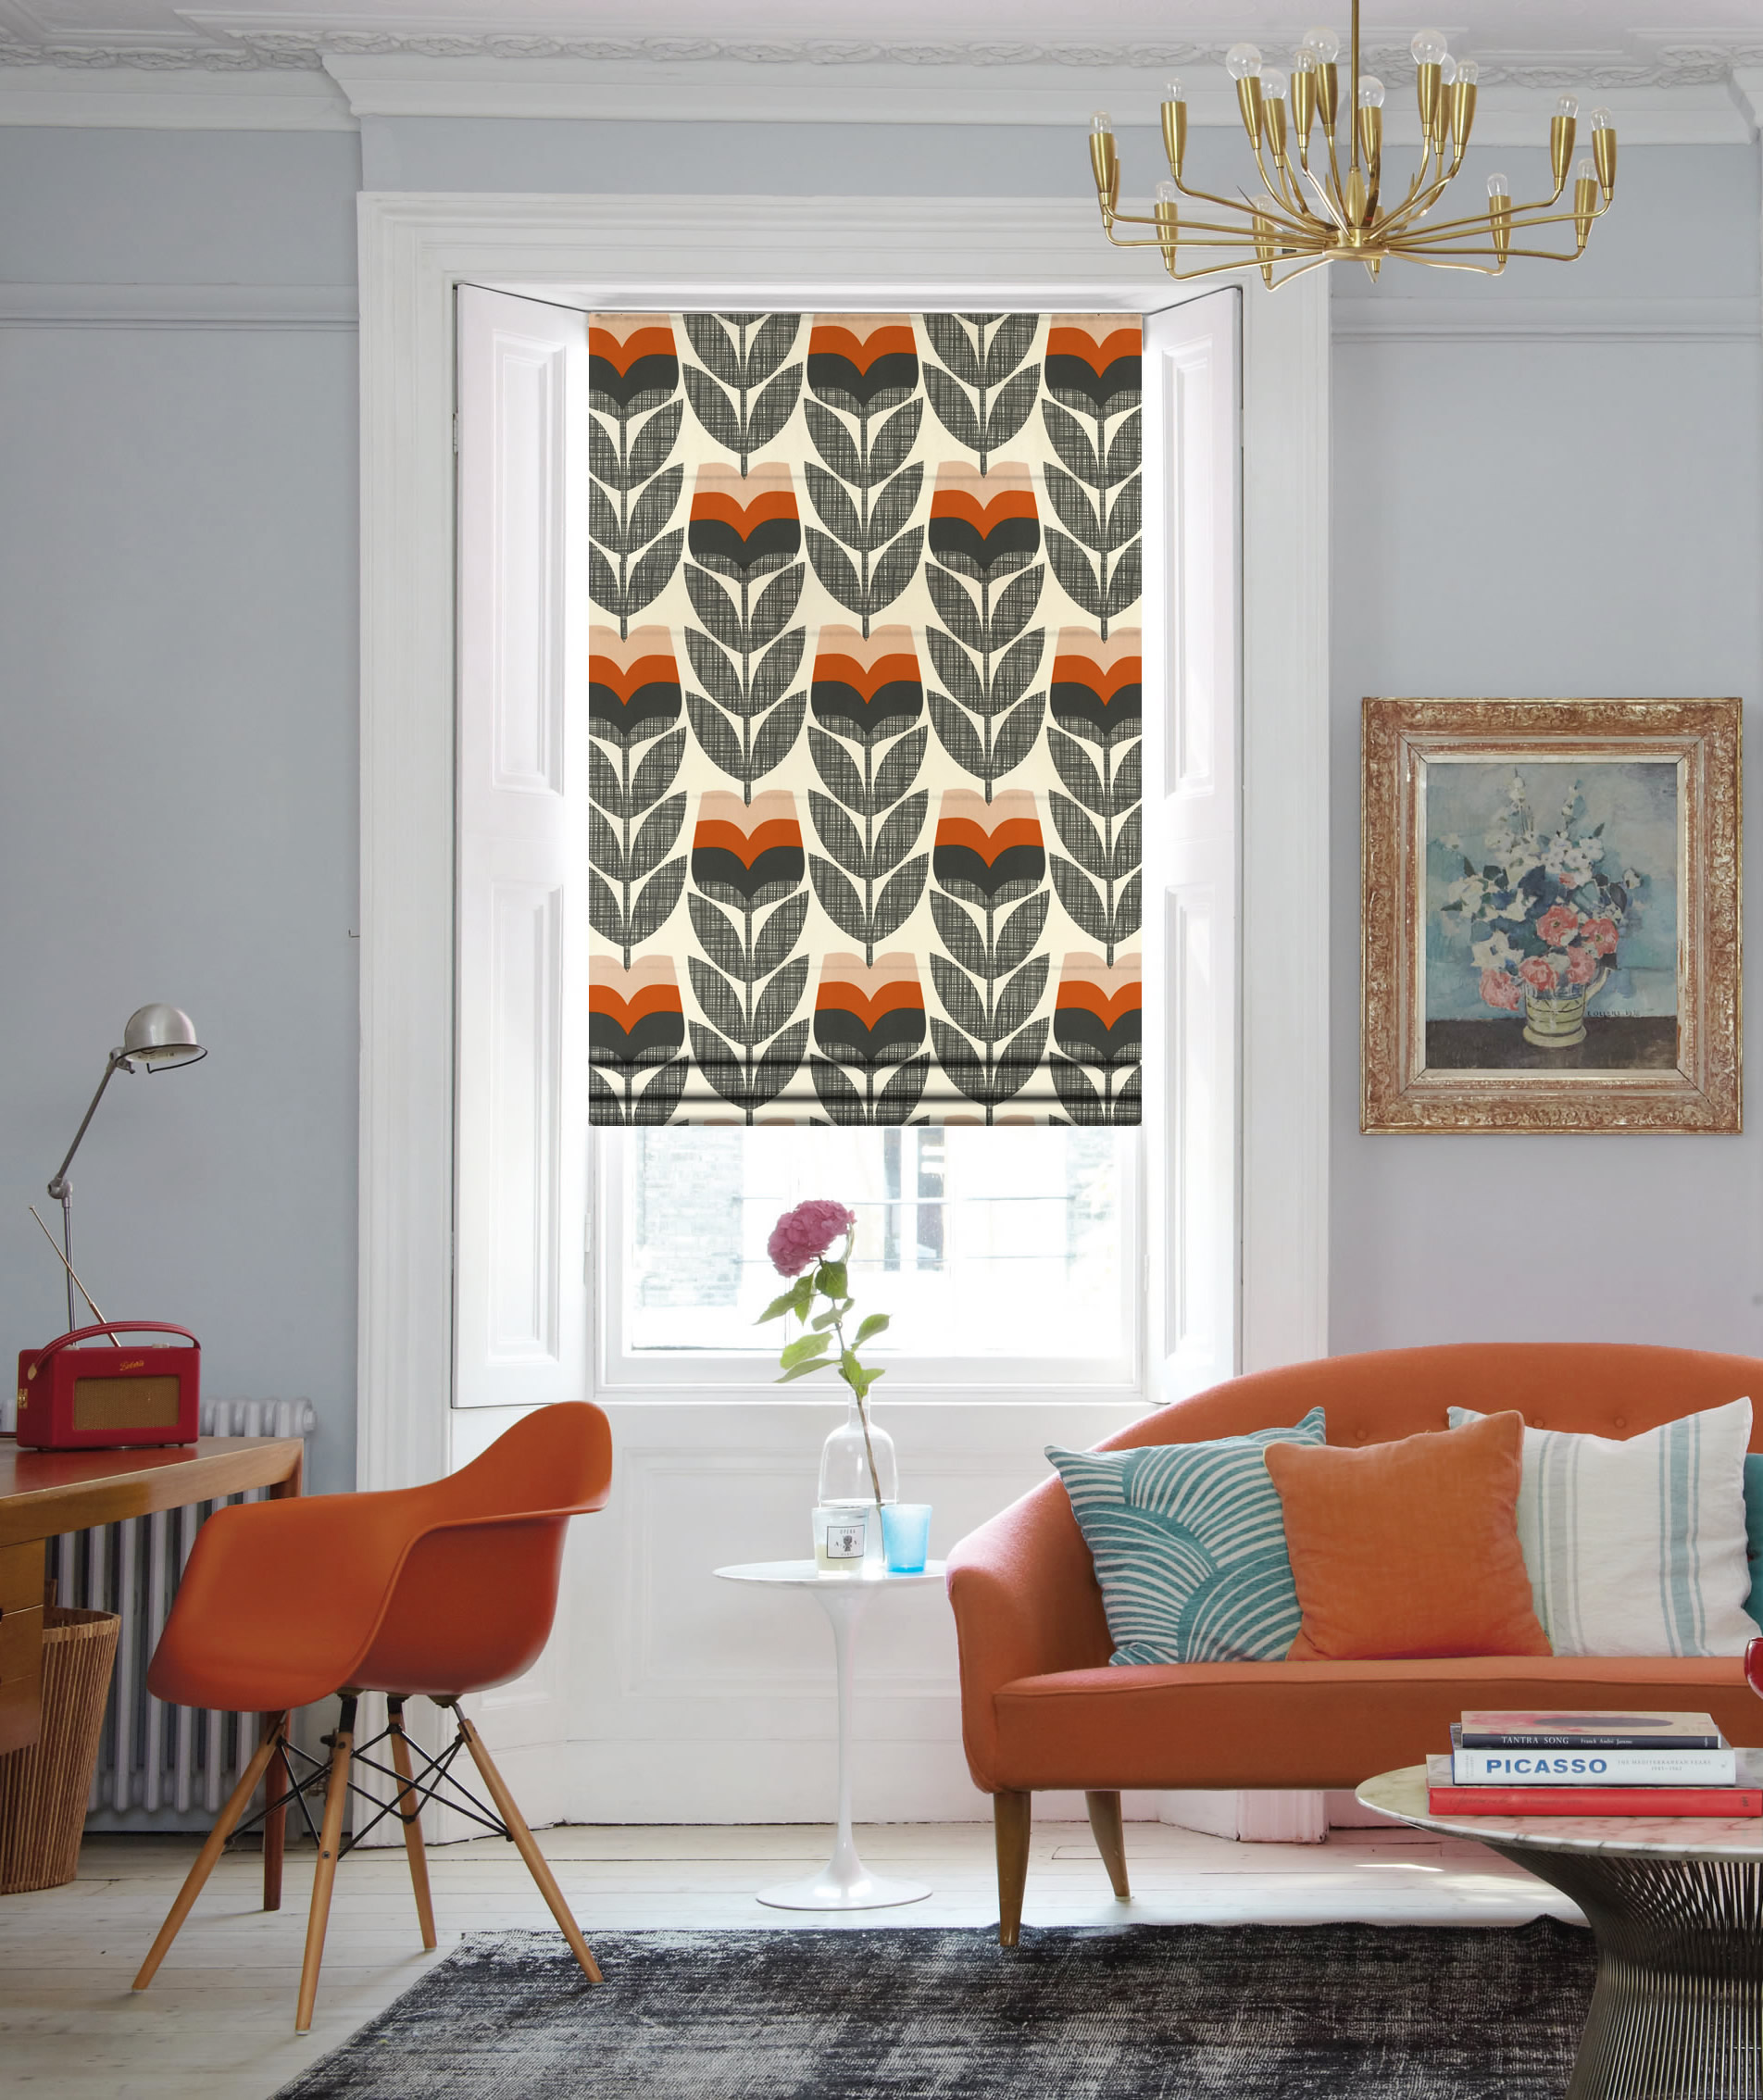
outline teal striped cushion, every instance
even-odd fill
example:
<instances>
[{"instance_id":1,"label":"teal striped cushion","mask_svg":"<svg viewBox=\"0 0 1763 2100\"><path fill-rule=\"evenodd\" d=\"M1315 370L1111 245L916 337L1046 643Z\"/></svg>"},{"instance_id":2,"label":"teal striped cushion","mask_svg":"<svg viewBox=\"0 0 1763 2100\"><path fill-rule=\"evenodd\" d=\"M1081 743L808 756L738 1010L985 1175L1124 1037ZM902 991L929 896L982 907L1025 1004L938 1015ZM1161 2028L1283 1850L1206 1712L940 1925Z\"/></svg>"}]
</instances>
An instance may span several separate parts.
<instances>
[{"instance_id":1,"label":"teal striped cushion","mask_svg":"<svg viewBox=\"0 0 1763 2100\"><path fill-rule=\"evenodd\" d=\"M1557 1656L1740 1656L1759 1628L1745 1607L1753 1584L1747 1558L1746 1452L1752 1427L1751 1401L1744 1399L1676 1419L1625 1440L1525 1427L1516 1526L1539 1619ZM1446 1411L1453 1430L1482 1417L1455 1406Z\"/></svg>"},{"instance_id":2,"label":"teal striped cushion","mask_svg":"<svg viewBox=\"0 0 1763 2100\"><path fill-rule=\"evenodd\" d=\"M1282 1659L1300 1629L1301 1612L1286 1549L1282 1506L1261 1453L1275 1442L1325 1443L1324 1413L1319 1406L1293 1428L1276 1428L1196 1444L1160 1445L1112 1452L1073 1451L1048 1445L1045 1455L1059 1471L1093 1559L1116 1650L1111 1662L1123 1665Z\"/></svg>"}]
</instances>

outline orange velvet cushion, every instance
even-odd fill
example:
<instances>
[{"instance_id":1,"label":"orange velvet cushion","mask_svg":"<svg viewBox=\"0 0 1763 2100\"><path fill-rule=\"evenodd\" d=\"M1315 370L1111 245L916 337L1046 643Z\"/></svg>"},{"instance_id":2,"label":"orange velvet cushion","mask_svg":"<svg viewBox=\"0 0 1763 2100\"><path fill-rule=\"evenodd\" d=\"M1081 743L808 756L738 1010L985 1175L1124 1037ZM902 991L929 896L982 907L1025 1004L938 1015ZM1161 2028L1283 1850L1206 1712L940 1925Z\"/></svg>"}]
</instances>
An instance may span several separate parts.
<instances>
[{"instance_id":1,"label":"orange velvet cushion","mask_svg":"<svg viewBox=\"0 0 1763 2100\"><path fill-rule=\"evenodd\" d=\"M1551 1645L1537 1618L1516 1530L1516 1506L1521 1470L1522 1417L1507 1411L1452 1431L1419 1433L1396 1442L1356 1448L1270 1444L1264 1457L1282 1504L1288 1550L1303 1616L1301 1630L1288 1655L1289 1661L1551 1654Z\"/></svg>"}]
</instances>

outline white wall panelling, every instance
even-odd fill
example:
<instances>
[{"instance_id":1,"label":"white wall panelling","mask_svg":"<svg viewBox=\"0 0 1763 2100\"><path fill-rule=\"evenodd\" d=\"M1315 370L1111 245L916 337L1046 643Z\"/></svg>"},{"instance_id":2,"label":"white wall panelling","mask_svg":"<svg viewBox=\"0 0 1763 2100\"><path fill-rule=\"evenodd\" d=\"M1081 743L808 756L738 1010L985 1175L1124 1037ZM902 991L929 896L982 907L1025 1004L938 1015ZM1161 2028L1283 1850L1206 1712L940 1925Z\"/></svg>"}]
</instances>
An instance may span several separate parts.
<instances>
[{"instance_id":1,"label":"white wall panelling","mask_svg":"<svg viewBox=\"0 0 1763 2100\"><path fill-rule=\"evenodd\" d=\"M1157 1397L1176 1398L1233 1375L1239 1357L1238 988L1239 777L1237 609L1239 291L1234 286L1155 314L1146 322L1144 384L1149 534L1146 551L1148 736L1146 953L1162 956L1161 998L1147 1041L1146 1146L1153 1167L1153 1270L1162 1305L1152 1351Z\"/></svg>"},{"instance_id":2,"label":"white wall panelling","mask_svg":"<svg viewBox=\"0 0 1763 2100\"><path fill-rule=\"evenodd\" d=\"M572 405L587 356L585 317L565 308L465 286L458 294L460 424L458 838L456 1356L454 1394L459 1406L532 1404L581 1397L588 1386L584 1233L588 1205L585 1088L565 1079L586 1067L585 799L571 793L581 756L569 750L569 684L585 677L585 561L571 561L567 491L584 482L573 465L585 442L585 418Z\"/></svg>"}]
</instances>

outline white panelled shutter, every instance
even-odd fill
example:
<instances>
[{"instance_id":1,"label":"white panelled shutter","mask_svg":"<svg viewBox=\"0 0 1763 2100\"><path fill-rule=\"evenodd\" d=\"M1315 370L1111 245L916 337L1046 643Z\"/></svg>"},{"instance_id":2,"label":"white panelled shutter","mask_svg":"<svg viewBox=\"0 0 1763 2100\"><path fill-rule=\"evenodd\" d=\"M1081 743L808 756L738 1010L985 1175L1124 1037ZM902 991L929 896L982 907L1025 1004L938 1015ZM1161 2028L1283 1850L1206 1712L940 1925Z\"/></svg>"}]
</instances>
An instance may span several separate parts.
<instances>
[{"instance_id":1,"label":"white panelled shutter","mask_svg":"<svg viewBox=\"0 0 1763 2100\"><path fill-rule=\"evenodd\" d=\"M586 485L576 456L585 444L586 314L468 286L458 295L459 714L457 840L457 1101L456 1403L462 1406L528 1406L588 1396L588 1306L583 1255L588 1205L586 1099L587 878L585 752L586 594L586 548L571 548L569 487Z\"/></svg>"},{"instance_id":2,"label":"white panelled shutter","mask_svg":"<svg viewBox=\"0 0 1763 2100\"><path fill-rule=\"evenodd\" d=\"M1238 1369L1241 1283L1239 1167L1239 914L1241 808L1238 615L1240 447L1239 444L1239 292L1226 289L1146 317L1144 366L1146 479L1146 693L1164 696L1155 711L1160 751L1146 744L1146 954L1161 956L1163 998L1147 1019L1146 1084L1152 1399L1169 1402L1232 1376Z\"/></svg>"}]
</instances>

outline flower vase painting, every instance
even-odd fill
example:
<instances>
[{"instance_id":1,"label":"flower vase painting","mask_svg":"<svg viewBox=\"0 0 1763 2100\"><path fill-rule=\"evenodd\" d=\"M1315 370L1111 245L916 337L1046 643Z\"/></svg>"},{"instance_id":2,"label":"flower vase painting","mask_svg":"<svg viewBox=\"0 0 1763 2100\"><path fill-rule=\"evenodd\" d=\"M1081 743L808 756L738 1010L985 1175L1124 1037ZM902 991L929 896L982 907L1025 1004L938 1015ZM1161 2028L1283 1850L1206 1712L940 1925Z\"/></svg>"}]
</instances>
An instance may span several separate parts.
<instances>
[{"instance_id":1,"label":"flower vase painting","mask_svg":"<svg viewBox=\"0 0 1763 2100\"><path fill-rule=\"evenodd\" d=\"M1739 1127L1739 703L1367 700L1364 717L1364 1129L1369 1130L1733 1131Z\"/></svg>"},{"instance_id":2,"label":"flower vase painting","mask_svg":"<svg viewBox=\"0 0 1763 2100\"><path fill-rule=\"evenodd\" d=\"M1667 762L1520 768L1472 762L1432 765L1427 781L1427 935L1424 954L1426 1058L1432 1069L1670 1069L1677 1055L1677 768Z\"/></svg>"}]
</instances>

